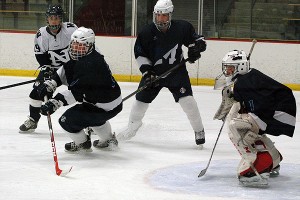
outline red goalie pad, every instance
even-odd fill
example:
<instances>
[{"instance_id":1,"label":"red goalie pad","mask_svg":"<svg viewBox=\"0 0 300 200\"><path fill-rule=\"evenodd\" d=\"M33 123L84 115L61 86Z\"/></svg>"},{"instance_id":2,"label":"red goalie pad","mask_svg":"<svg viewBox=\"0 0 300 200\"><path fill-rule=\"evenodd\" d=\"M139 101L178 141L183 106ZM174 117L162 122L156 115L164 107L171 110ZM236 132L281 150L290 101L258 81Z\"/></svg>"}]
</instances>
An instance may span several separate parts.
<instances>
[{"instance_id":1,"label":"red goalie pad","mask_svg":"<svg viewBox=\"0 0 300 200\"><path fill-rule=\"evenodd\" d=\"M253 164L256 169L259 172L257 173L270 172L271 170L273 165L273 161L271 155L267 152L258 152L257 154L257 158ZM239 174L241 175L239 176L243 176L250 177L255 176L255 172L250 167Z\"/></svg>"}]
</instances>

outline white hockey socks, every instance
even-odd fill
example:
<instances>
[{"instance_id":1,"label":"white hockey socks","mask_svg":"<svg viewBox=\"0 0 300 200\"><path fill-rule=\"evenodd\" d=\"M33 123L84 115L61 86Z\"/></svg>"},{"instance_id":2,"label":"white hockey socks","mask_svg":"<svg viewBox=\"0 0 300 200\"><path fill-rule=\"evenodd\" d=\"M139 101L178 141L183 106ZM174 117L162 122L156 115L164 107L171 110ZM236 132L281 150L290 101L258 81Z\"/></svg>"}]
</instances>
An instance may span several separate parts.
<instances>
[{"instance_id":1,"label":"white hockey socks","mask_svg":"<svg viewBox=\"0 0 300 200\"><path fill-rule=\"evenodd\" d=\"M95 134L99 136L100 139L104 141L108 140L112 138L112 131L111 126L109 122L110 121L106 121L106 123L101 126L91 127Z\"/></svg>"},{"instance_id":2,"label":"white hockey socks","mask_svg":"<svg viewBox=\"0 0 300 200\"><path fill-rule=\"evenodd\" d=\"M136 100L133 104L130 115L128 125L128 127L123 130L117 135L117 139L121 141L128 140L129 140L136 135L136 133L138 130L142 125L142 120L149 106L149 104L148 103L144 103Z\"/></svg>"},{"instance_id":3,"label":"white hockey socks","mask_svg":"<svg viewBox=\"0 0 300 200\"><path fill-rule=\"evenodd\" d=\"M73 133L67 132L68 136L74 141L76 145L78 145L87 141L87 136L84 131L85 130L81 130L81 131L77 133Z\"/></svg>"},{"instance_id":4,"label":"white hockey socks","mask_svg":"<svg viewBox=\"0 0 300 200\"><path fill-rule=\"evenodd\" d=\"M179 99L179 103L186 114L194 131L197 132L204 130L204 128L200 114L197 104L193 96L187 96Z\"/></svg>"}]
</instances>

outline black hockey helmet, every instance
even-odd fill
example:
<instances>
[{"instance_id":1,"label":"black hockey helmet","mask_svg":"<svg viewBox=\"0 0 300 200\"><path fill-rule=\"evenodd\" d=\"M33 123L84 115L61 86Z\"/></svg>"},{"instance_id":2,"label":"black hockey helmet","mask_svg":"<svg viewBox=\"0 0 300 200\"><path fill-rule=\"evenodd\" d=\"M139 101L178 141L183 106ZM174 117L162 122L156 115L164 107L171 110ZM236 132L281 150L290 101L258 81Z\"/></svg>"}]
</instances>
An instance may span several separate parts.
<instances>
[{"instance_id":1,"label":"black hockey helmet","mask_svg":"<svg viewBox=\"0 0 300 200\"><path fill-rule=\"evenodd\" d=\"M63 16L64 12L61 6L59 5L49 5L49 6L46 12L46 20L48 24L48 26L51 30L55 30L59 29L61 25L60 24L58 25L50 25L48 19L48 17L53 16L58 16L60 19L62 23L63 19Z\"/></svg>"}]
</instances>

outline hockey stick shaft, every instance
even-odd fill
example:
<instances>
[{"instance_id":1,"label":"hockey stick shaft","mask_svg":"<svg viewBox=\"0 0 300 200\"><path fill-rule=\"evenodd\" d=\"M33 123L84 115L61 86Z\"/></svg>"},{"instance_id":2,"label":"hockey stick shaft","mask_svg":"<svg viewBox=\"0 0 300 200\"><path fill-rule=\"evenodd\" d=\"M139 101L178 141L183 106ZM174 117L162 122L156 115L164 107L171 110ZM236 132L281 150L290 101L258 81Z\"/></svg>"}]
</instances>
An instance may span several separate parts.
<instances>
[{"instance_id":1,"label":"hockey stick shaft","mask_svg":"<svg viewBox=\"0 0 300 200\"><path fill-rule=\"evenodd\" d=\"M161 79L162 78L167 76L172 72L188 61L190 59L186 58L188 59L185 59L175 66L162 74L157 77L152 81L155 82ZM124 102L125 101L131 97L147 88L150 85L145 85L139 88L135 91L124 98L123 99L122 101Z\"/></svg>"},{"instance_id":2,"label":"hockey stick shaft","mask_svg":"<svg viewBox=\"0 0 300 200\"><path fill-rule=\"evenodd\" d=\"M37 82L35 81L39 81L39 79L33 79L35 80L31 80L22 82L9 85L1 87L0 86L0 90L1 90L14 87L27 84Z\"/></svg>"},{"instance_id":3,"label":"hockey stick shaft","mask_svg":"<svg viewBox=\"0 0 300 200\"><path fill-rule=\"evenodd\" d=\"M225 116L223 123L221 127L215 143L213 149L208 163L205 169L204 169L199 173L198 177L202 177L206 172L209 166L212 159L212 157L213 155L217 144L223 128L226 121L226 117Z\"/></svg>"},{"instance_id":4,"label":"hockey stick shaft","mask_svg":"<svg viewBox=\"0 0 300 200\"><path fill-rule=\"evenodd\" d=\"M251 55L253 51L254 47L257 42L257 40L255 39L252 40L252 45L248 54L247 59L248 60L250 60Z\"/></svg>"},{"instance_id":5,"label":"hockey stick shaft","mask_svg":"<svg viewBox=\"0 0 300 200\"><path fill-rule=\"evenodd\" d=\"M55 165L55 170L57 175L60 176L64 176L69 173L72 169L72 167L67 171L63 170L62 171L59 167L57 154L56 149L55 141L52 125L50 114L48 111L47 115L48 125L50 134L52 149L53 157ZM44 99L45 101L46 103L48 99L46 95Z\"/></svg>"}]
</instances>

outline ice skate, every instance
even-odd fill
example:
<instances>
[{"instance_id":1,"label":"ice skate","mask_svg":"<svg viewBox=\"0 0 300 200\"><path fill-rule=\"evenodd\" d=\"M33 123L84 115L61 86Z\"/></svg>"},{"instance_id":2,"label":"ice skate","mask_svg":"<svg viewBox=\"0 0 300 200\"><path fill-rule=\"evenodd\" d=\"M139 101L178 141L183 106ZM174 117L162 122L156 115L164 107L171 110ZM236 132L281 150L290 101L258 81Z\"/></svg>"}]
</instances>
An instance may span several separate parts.
<instances>
[{"instance_id":1,"label":"ice skate","mask_svg":"<svg viewBox=\"0 0 300 200\"><path fill-rule=\"evenodd\" d=\"M84 132L89 136L94 135L96 135L92 128L88 127L85 129L84 128Z\"/></svg>"},{"instance_id":2,"label":"ice skate","mask_svg":"<svg viewBox=\"0 0 300 200\"><path fill-rule=\"evenodd\" d=\"M268 185L268 181L270 174L269 172L266 172L259 174L261 176L257 176L254 172L247 174L243 176L240 176L238 177L240 185L247 187L267 187Z\"/></svg>"},{"instance_id":3,"label":"ice skate","mask_svg":"<svg viewBox=\"0 0 300 200\"><path fill-rule=\"evenodd\" d=\"M93 146L96 148L100 149L113 151L117 149L118 149L118 142L115 136L115 134L113 134L111 139L109 139L105 141L96 140L93 142Z\"/></svg>"},{"instance_id":4,"label":"ice skate","mask_svg":"<svg viewBox=\"0 0 300 200\"><path fill-rule=\"evenodd\" d=\"M120 142L121 141L129 140L135 136L138 130L142 125L142 122L140 121L138 122L130 122L127 128L119 133L117 136L117 138Z\"/></svg>"},{"instance_id":5,"label":"ice skate","mask_svg":"<svg viewBox=\"0 0 300 200\"><path fill-rule=\"evenodd\" d=\"M90 137L88 135L87 137L87 141L84 142L80 144L75 144L75 142L66 143L65 146L65 151L68 152L74 153L82 151L88 152L92 152L91 143Z\"/></svg>"},{"instance_id":6,"label":"ice skate","mask_svg":"<svg viewBox=\"0 0 300 200\"><path fill-rule=\"evenodd\" d=\"M195 132L195 141L197 145L203 145L205 142L205 134L204 129L198 132Z\"/></svg>"},{"instance_id":7,"label":"ice skate","mask_svg":"<svg viewBox=\"0 0 300 200\"><path fill-rule=\"evenodd\" d=\"M280 169L280 165L278 165L270 171L270 177L275 177L279 176L280 172L279 174Z\"/></svg>"},{"instance_id":8,"label":"ice skate","mask_svg":"<svg viewBox=\"0 0 300 200\"><path fill-rule=\"evenodd\" d=\"M35 122L35 120L33 118L29 117L28 118L19 128L19 133L29 133L34 132L37 127L37 124L39 123Z\"/></svg>"}]
</instances>

